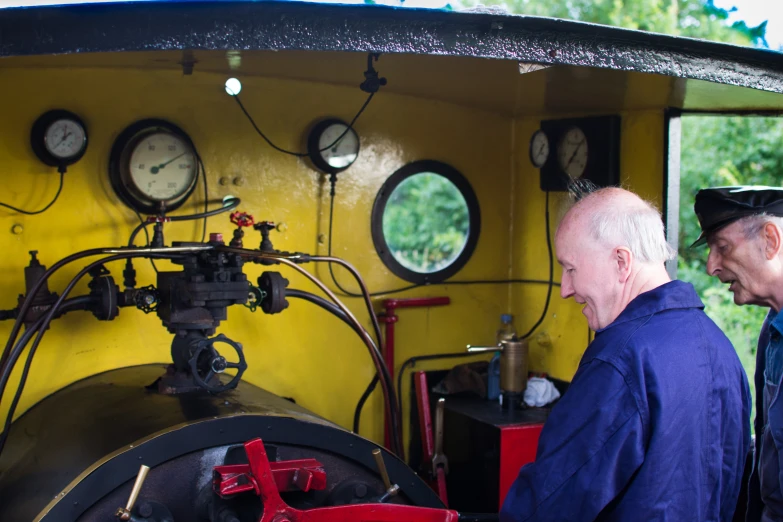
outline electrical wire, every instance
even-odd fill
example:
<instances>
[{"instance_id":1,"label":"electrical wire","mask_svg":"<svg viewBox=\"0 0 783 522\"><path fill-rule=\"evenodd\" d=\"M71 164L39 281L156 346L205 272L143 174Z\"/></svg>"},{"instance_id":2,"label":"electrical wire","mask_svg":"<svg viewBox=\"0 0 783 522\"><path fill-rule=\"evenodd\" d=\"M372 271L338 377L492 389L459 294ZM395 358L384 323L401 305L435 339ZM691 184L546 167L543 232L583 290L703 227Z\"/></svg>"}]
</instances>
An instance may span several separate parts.
<instances>
[{"instance_id":1,"label":"electrical wire","mask_svg":"<svg viewBox=\"0 0 783 522\"><path fill-rule=\"evenodd\" d=\"M165 254L195 252L206 250L211 250L215 247L208 245L198 245L185 247L169 247L161 249L150 248L144 249L134 248L136 249L98 248L90 249L69 255L57 262L48 269L44 273L34 284L18 308L18 314L0 358L0 369L3 367L21 329L23 320L32 304L35 296L41 288L55 272L67 264L83 258L92 256L122 253L132 253L134 257L141 257L146 254Z\"/></svg>"},{"instance_id":2,"label":"electrical wire","mask_svg":"<svg viewBox=\"0 0 783 522\"><path fill-rule=\"evenodd\" d=\"M542 284L560 287L560 283L553 281L551 276L548 281L531 279L480 280L447 280L439 282L422 284L414 284L396 289L387 290L370 293L370 297L399 293L421 287L455 285L476 285L499 284ZM327 252L330 257L332 254L333 217L335 193L334 188L334 181L332 181L332 189L330 193L330 204L328 233ZM355 293L345 289L338 281L330 263L329 271L333 284L339 289L343 297L362 297L363 294Z\"/></svg>"},{"instance_id":3,"label":"electrical wire","mask_svg":"<svg viewBox=\"0 0 783 522\"><path fill-rule=\"evenodd\" d=\"M274 254L241 248L226 246L216 246L215 250L232 253L251 258L266 259L289 266L304 276L321 289L346 315L361 333L360 337L367 347L377 371L381 377L380 381L383 389L386 408L392 425L391 451L397 455L401 455L402 446L401 433L399 429L400 420L393 382L380 350L372 340L371 336L361 325L354 315L323 282L296 264L305 260L340 263L356 276L362 290L366 293L366 286L359 275L351 265L341 259L330 257L311 257L298 254L290 255ZM365 301L368 305L370 314L374 316L369 295L365 295Z\"/></svg>"},{"instance_id":4,"label":"electrical wire","mask_svg":"<svg viewBox=\"0 0 783 522\"><path fill-rule=\"evenodd\" d=\"M146 246L149 247L150 245L150 239L148 231L146 227L147 226L143 226L145 222L140 213L134 209L134 212L138 218L143 228L145 234L146 242ZM158 271L153 259L150 259L151 266L157 275ZM130 259L128 259L128 263L132 269L132 263ZM132 242L134 238L131 238L128 242ZM132 244L128 246L133 246Z\"/></svg>"},{"instance_id":5,"label":"electrical wire","mask_svg":"<svg viewBox=\"0 0 783 522\"><path fill-rule=\"evenodd\" d=\"M18 359L31 338L39 331L45 320L45 316L40 316L26 331L14 347L9 358L9 364L5 366L0 374L0 398L5 396L5 390L11 375L11 373ZM69 299L63 302L60 308L60 316L71 311L78 310L86 310L88 305L95 300L90 296L86 295ZM2 453L9 431L18 399L16 395L15 398L0 434L0 453ZM17 390L18 396L21 396L21 391Z\"/></svg>"},{"instance_id":6,"label":"electrical wire","mask_svg":"<svg viewBox=\"0 0 783 522\"><path fill-rule=\"evenodd\" d=\"M546 237L549 259L549 286L543 312L538 320L525 335L521 336L521 339L525 339L531 336L532 334L545 319L551 299L552 289L554 285L553 279L554 267L554 262L553 253L550 230L550 224L549 203L550 199L549 195L549 191L546 192L545 209L545 227Z\"/></svg>"},{"instance_id":7,"label":"electrical wire","mask_svg":"<svg viewBox=\"0 0 783 522\"><path fill-rule=\"evenodd\" d=\"M343 312L337 307L319 296L306 292L294 289L286 289L286 297L292 297L306 300L319 306L336 316L352 328L355 332L359 333ZM355 409L353 424L353 432L359 435L359 430L361 413L364 404L374 389L379 379L377 371L373 377L372 386L367 388L359 400Z\"/></svg>"},{"instance_id":8,"label":"electrical wire","mask_svg":"<svg viewBox=\"0 0 783 522\"><path fill-rule=\"evenodd\" d=\"M260 129L242 103L238 95L236 94L231 96L233 96L238 105L257 133L262 138L274 149L282 153L297 157L305 157L309 156L309 152L297 152L284 149L274 144ZM338 143L353 127L356 121L366 108L372 99L375 93L374 92L369 94L364 103L352 120L340 136L327 146L318 150L321 152L328 150Z\"/></svg>"},{"instance_id":9,"label":"electrical wire","mask_svg":"<svg viewBox=\"0 0 783 522\"><path fill-rule=\"evenodd\" d=\"M44 208L36 211L29 211L18 208L5 203L0 202L0 206L4 207L22 214L29 215L35 215L40 214L44 212L50 208L58 199L61 193L63 187L64 175L65 171L63 167L59 171L60 176L58 189L54 197L51 202L47 204Z\"/></svg>"},{"instance_id":10,"label":"electrical wire","mask_svg":"<svg viewBox=\"0 0 783 522\"><path fill-rule=\"evenodd\" d=\"M92 262L80 271L67 285L58 299L49 310L37 333L36 337L29 351L15 395L8 412L5 425L9 427L4 430L3 437L0 441L0 455L7 439L13 415L22 395L33 359L39 345L52 320L75 285L91 270L96 267L107 263L132 257L144 257L149 256L164 259L175 257L170 254L154 254L147 252L128 252L114 255ZM11 365L7 364L3 369L8 368L9 374Z\"/></svg>"}]
</instances>

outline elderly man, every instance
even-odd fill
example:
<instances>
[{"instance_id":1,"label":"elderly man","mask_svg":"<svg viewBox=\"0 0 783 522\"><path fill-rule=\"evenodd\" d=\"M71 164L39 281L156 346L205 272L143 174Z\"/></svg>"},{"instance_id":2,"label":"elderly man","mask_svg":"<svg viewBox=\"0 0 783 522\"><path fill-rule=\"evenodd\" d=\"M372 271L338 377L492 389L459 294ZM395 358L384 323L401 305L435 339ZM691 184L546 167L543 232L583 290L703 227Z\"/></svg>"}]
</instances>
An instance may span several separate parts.
<instances>
[{"instance_id":1,"label":"elderly man","mask_svg":"<svg viewBox=\"0 0 783 522\"><path fill-rule=\"evenodd\" d=\"M635 195L622 189L609 188L590 193L566 213L554 237L558 261L563 268L561 295L583 305L583 313L596 336L584 354L568 390L552 410L540 437L536 461L522 468L501 509L501 521L653 521L730 521L736 508L745 459L750 445L749 423L750 395L745 373L730 342L703 311L703 305L690 284L669 279L663 263L674 255L666 242L659 212Z\"/></svg>"},{"instance_id":2,"label":"elderly man","mask_svg":"<svg viewBox=\"0 0 783 522\"><path fill-rule=\"evenodd\" d=\"M708 243L707 272L728 284L737 305L751 304L770 308L762 327L758 342L755 376L756 392L755 445L753 469L749 484L746 521L783 521L783 475L783 401L778 393L783 371L783 317L780 313L783 300L783 189L766 187L720 187L698 191L695 201L695 211L702 227L702 233L693 246Z\"/></svg>"}]
</instances>

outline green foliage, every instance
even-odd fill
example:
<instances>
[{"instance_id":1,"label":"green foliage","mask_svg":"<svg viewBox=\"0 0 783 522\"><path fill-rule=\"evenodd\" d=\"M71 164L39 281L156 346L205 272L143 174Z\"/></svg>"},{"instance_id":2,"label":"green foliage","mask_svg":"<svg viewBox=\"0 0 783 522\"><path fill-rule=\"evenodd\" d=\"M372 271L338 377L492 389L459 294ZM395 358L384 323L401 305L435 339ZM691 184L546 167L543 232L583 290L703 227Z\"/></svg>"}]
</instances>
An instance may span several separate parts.
<instances>
[{"instance_id":1,"label":"green foliage","mask_svg":"<svg viewBox=\"0 0 783 522\"><path fill-rule=\"evenodd\" d=\"M754 27L747 26L745 22L736 22L730 25L727 21L729 14L736 9L727 10L716 7L713 0L461 0L464 7L473 7L478 5L506 7L511 13L568 19L653 32L698 38L742 45L766 45L766 22Z\"/></svg>"},{"instance_id":2,"label":"green foliage","mask_svg":"<svg viewBox=\"0 0 783 522\"><path fill-rule=\"evenodd\" d=\"M421 173L407 179L398 185L389 198L383 216L383 233L392 254L402 265L411 270L422 273L429 273L437 271L449 265L461 252L466 242L469 229L469 215L466 201L456 186L443 176L431 173Z\"/></svg>"}]
</instances>

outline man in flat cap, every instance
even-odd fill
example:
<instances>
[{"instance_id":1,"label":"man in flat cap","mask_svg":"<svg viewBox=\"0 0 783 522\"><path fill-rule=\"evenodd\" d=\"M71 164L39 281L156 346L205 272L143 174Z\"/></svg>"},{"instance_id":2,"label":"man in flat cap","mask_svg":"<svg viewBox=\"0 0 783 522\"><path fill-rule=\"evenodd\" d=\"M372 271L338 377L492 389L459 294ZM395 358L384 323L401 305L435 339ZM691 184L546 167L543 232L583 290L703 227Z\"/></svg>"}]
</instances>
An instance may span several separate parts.
<instances>
[{"instance_id":1,"label":"man in flat cap","mask_svg":"<svg viewBox=\"0 0 783 522\"><path fill-rule=\"evenodd\" d=\"M736 305L756 305L770 308L762 327L758 341L755 378L756 392L755 444L752 473L748 486L748 500L746 520L750 522L783 521L783 398L778 395L783 369L783 316L780 312L783 305L783 189L771 187L747 187L736 186L704 189L698 192L695 199L695 211L702 228L701 235L692 246L709 245L707 272L728 284Z\"/></svg>"},{"instance_id":2,"label":"man in flat cap","mask_svg":"<svg viewBox=\"0 0 783 522\"><path fill-rule=\"evenodd\" d=\"M692 284L670 280L663 263L675 254L666 241L660 214L654 207L629 191L606 187L584 196L565 214L554 236L558 262L562 267L561 297L575 299L596 335L582 357L568 390L553 408L541 433L535 461L523 467L506 497L500 513L501 522L544 521L623 521L730 522L735 511L750 443L750 394L747 378L732 344L706 314Z\"/></svg>"}]
</instances>

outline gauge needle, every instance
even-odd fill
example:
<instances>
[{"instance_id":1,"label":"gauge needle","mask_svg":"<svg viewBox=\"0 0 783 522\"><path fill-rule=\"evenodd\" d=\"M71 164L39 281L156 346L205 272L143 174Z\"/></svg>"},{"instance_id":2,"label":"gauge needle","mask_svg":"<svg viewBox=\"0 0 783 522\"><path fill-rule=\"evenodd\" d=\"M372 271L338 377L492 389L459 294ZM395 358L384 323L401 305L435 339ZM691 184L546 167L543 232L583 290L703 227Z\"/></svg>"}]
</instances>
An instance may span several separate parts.
<instances>
[{"instance_id":1,"label":"gauge needle","mask_svg":"<svg viewBox=\"0 0 783 522\"><path fill-rule=\"evenodd\" d=\"M154 174L158 173L160 169L165 168L165 166L178 159L186 154L184 151L183 153L157 166L152 166L150 169L150 173Z\"/></svg>"},{"instance_id":2,"label":"gauge needle","mask_svg":"<svg viewBox=\"0 0 783 522\"><path fill-rule=\"evenodd\" d=\"M69 135L70 137L71 133L69 132L67 133L65 133L62 138L61 141L62 142L66 140Z\"/></svg>"},{"instance_id":3,"label":"gauge needle","mask_svg":"<svg viewBox=\"0 0 783 522\"><path fill-rule=\"evenodd\" d=\"M586 140L581 140L578 144L570 158L566 166L570 166L580 148L585 141Z\"/></svg>"}]
</instances>

